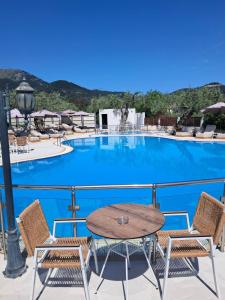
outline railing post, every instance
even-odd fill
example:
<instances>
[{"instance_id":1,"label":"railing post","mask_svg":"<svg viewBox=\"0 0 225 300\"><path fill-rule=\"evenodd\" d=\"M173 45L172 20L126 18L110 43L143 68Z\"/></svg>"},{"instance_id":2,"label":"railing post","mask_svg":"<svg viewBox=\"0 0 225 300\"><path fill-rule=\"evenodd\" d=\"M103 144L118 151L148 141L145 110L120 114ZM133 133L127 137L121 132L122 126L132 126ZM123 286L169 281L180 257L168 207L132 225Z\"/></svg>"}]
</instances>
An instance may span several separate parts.
<instances>
[{"instance_id":1,"label":"railing post","mask_svg":"<svg viewBox=\"0 0 225 300\"><path fill-rule=\"evenodd\" d=\"M80 207L76 205L76 196L75 192L76 188L77 187L73 186L71 188L71 205L68 206L68 210L71 211L72 211L72 218L76 219L76 211L80 209ZM77 230L76 223L73 224L74 237L78 236L77 235Z\"/></svg>"},{"instance_id":2,"label":"railing post","mask_svg":"<svg viewBox=\"0 0 225 300\"><path fill-rule=\"evenodd\" d=\"M158 208L159 210L160 207L160 205L161 204L157 203L157 197L156 192L157 188L156 184L153 184L152 191L152 204L154 208Z\"/></svg>"},{"instance_id":3,"label":"railing post","mask_svg":"<svg viewBox=\"0 0 225 300\"><path fill-rule=\"evenodd\" d=\"M76 198L75 191L73 188L72 192L71 196L72 196L71 202L72 208L72 218L76 219L74 218L76 218ZM76 223L73 224L74 237L78 236L77 235L77 232Z\"/></svg>"},{"instance_id":4,"label":"railing post","mask_svg":"<svg viewBox=\"0 0 225 300\"><path fill-rule=\"evenodd\" d=\"M155 209L156 207L156 188L154 183L152 190L152 204Z\"/></svg>"},{"instance_id":5,"label":"railing post","mask_svg":"<svg viewBox=\"0 0 225 300\"><path fill-rule=\"evenodd\" d=\"M5 232L4 222L3 213L3 209L4 205L3 207L2 196L2 192L0 189L0 219L1 223L2 239L2 243L4 258L5 261L6 259L6 247Z\"/></svg>"},{"instance_id":6,"label":"railing post","mask_svg":"<svg viewBox=\"0 0 225 300\"><path fill-rule=\"evenodd\" d=\"M156 191L156 186L157 185L153 184L152 191L152 204L154 208L158 208L157 202ZM156 241L155 238L153 242L152 257L152 262L155 263L156 261Z\"/></svg>"}]
</instances>

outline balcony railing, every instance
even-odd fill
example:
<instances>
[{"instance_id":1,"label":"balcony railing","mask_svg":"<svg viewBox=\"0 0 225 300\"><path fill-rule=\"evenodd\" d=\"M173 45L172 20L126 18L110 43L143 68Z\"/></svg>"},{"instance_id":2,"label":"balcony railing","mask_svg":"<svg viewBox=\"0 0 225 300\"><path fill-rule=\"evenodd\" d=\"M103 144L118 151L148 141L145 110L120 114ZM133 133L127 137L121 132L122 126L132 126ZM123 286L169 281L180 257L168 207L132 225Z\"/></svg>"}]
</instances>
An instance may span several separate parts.
<instances>
[{"instance_id":1,"label":"balcony railing","mask_svg":"<svg viewBox=\"0 0 225 300\"><path fill-rule=\"evenodd\" d=\"M71 205L68 206L68 210L71 211L73 218L76 218L76 212L81 208L77 205L76 196L76 191L101 190L107 190L130 189L147 189L151 190L151 195L153 196L149 200L149 204L151 204L155 207L160 208L159 202L157 200L157 190L162 189L176 187L192 186L197 185L210 184L223 183L224 185L223 193L220 198L221 202L225 203L225 178L215 178L211 179L206 179L186 181L173 182L161 183L139 184L127 184L105 185L41 185L19 184L13 184L13 189L18 190L26 190L57 191L67 191L71 192ZM6 248L5 243L4 234L4 230L3 209L5 206L2 200L1 191L0 192L0 213L1 227L3 239L3 247L4 253ZM223 252L225 244L225 228L223 234L221 238L221 246L220 248ZM0 189L4 188L4 184L0 184ZM75 226L74 231L74 235L77 234Z\"/></svg>"}]
</instances>

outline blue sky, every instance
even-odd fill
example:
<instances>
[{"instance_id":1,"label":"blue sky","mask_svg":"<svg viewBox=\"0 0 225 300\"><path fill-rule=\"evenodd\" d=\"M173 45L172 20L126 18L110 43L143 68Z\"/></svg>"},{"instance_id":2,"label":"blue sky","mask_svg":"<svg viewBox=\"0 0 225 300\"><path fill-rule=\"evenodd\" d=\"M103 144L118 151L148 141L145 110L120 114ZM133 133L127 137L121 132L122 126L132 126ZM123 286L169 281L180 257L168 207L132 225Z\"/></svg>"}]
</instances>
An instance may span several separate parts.
<instances>
[{"instance_id":1,"label":"blue sky","mask_svg":"<svg viewBox=\"0 0 225 300\"><path fill-rule=\"evenodd\" d=\"M0 67L23 69L36 75L47 81L62 79L68 80L88 88L94 88L110 90L146 92L151 89L157 89L166 92L185 87L193 87L214 81L225 82L225 0L75 0L42 0L34 1L14 0L8 1L0 0L1 13L0 22L0 35L1 39L0 54Z\"/></svg>"}]
</instances>

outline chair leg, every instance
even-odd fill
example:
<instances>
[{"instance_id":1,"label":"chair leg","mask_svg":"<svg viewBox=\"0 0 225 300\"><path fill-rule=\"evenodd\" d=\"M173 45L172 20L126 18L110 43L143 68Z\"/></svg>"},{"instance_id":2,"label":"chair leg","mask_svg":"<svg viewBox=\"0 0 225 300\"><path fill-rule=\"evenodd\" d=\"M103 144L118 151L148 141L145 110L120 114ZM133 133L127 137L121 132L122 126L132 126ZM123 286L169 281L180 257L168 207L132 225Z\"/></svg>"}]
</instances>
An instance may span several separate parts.
<instances>
[{"instance_id":1,"label":"chair leg","mask_svg":"<svg viewBox=\"0 0 225 300\"><path fill-rule=\"evenodd\" d=\"M51 268L49 269L48 270L46 277L44 281L44 285L46 285L50 276L51 276L53 269Z\"/></svg>"},{"instance_id":2,"label":"chair leg","mask_svg":"<svg viewBox=\"0 0 225 300\"><path fill-rule=\"evenodd\" d=\"M169 270L170 258L171 248L171 244L172 242L170 238L168 240L167 250L166 259L166 264L165 268L164 277L162 293L162 300L163 300L167 299L165 298L166 292L167 282Z\"/></svg>"},{"instance_id":3,"label":"chair leg","mask_svg":"<svg viewBox=\"0 0 225 300\"><path fill-rule=\"evenodd\" d=\"M104 263L100 274L100 278L102 278L102 277L106 264L108 260L109 254L111 253L111 249L109 249L106 257Z\"/></svg>"},{"instance_id":4,"label":"chair leg","mask_svg":"<svg viewBox=\"0 0 225 300\"><path fill-rule=\"evenodd\" d=\"M156 263L156 240L153 240L153 246L152 255L152 259L153 263Z\"/></svg>"},{"instance_id":5,"label":"chair leg","mask_svg":"<svg viewBox=\"0 0 225 300\"><path fill-rule=\"evenodd\" d=\"M142 248L144 255L146 259L146 261L148 265L149 269L151 267L149 257L147 255L146 250L146 246L145 248L146 244L146 240L144 239L143 238L143 243Z\"/></svg>"},{"instance_id":6,"label":"chair leg","mask_svg":"<svg viewBox=\"0 0 225 300\"><path fill-rule=\"evenodd\" d=\"M96 251L96 246L94 238L92 241L92 247L93 253L95 264L96 273L98 274L99 272L98 261Z\"/></svg>"},{"instance_id":7,"label":"chair leg","mask_svg":"<svg viewBox=\"0 0 225 300\"><path fill-rule=\"evenodd\" d=\"M126 257L125 260L125 267L126 281L126 300L128 300L128 270L129 264L128 257Z\"/></svg>"},{"instance_id":8,"label":"chair leg","mask_svg":"<svg viewBox=\"0 0 225 300\"><path fill-rule=\"evenodd\" d=\"M84 285L85 296L86 300L90 300L90 296L89 291L87 277L86 270L83 257L82 250L81 246L80 245L79 252L81 267L82 274Z\"/></svg>"},{"instance_id":9,"label":"chair leg","mask_svg":"<svg viewBox=\"0 0 225 300\"><path fill-rule=\"evenodd\" d=\"M153 245L153 241L150 236L149 242L148 257L149 262L151 262L152 256Z\"/></svg>"},{"instance_id":10,"label":"chair leg","mask_svg":"<svg viewBox=\"0 0 225 300\"><path fill-rule=\"evenodd\" d=\"M217 278L215 264L214 257L215 257L213 245L212 239L210 239L210 248L211 252L210 250L211 257L210 257L211 259L213 271L213 273L215 288L217 297L220 298L220 292L217 280Z\"/></svg>"},{"instance_id":11,"label":"chair leg","mask_svg":"<svg viewBox=\"0 0 225 300\"><path fill-rule=\"evenodd\" d=\"M32 279L32 287L30 299L33 300L34 298L35 284L36 280L37 266L37 252L35 249L34 260L34 265Z\"/></svg>"}]
</instances>

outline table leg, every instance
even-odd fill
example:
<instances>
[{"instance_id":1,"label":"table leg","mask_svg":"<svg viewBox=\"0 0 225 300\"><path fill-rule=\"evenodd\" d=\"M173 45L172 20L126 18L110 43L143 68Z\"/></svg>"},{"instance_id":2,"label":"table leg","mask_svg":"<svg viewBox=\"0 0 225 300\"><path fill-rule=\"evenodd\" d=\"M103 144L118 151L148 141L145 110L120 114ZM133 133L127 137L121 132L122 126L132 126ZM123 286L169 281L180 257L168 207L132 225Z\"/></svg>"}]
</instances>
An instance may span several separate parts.
<instances>
[{"instance_id":1,"label":"table leg","mask_svg":"<svg viewBox=\"0 0 225 300\"><path fill-rule=\"evenodd\" d=\"M92 243L92 247L95 264L96 271L97 275L99 273L98 262L96 251L96 245L95 240L93 237Z\"/></svg>"},{"instance_id":2,"label":"table leg","mask_svg":"<svg viewBox=\"0 0 225 300\"><path fill-rule=\"evenodd\" d=\"M152 261L155 265L156 261L156 241L154 238L153 243L152 257Z\"/></svg>"},{"instance_id":3,"label":"table leg","mask_svg":"<svg viewBox=\"0 0 225 300\"><path fill-rule=\"evenodd\" d=\"M150 262L145 249L145 244L143 244L142 249L147 262L149 268L151 268Z\"/></svg>"},{"instance_id":4,"label":"table leg","mask_svg":"<svg viewBox=\"0 0 225 300\"><path fill-rule=\"evenodd\" d=\"M130 268L130 264L129 253L128 245L127 241L125 241L126 253L128 264L128 268Z\"/></svg>"},{"instance_id":5,"label":"table leg","mask_svg":"<svg viewBox=\"0 0 225 300\"><path fill-rule=\"evenodd\" d=\"M107 253L107 255L104 262L103 266L101 270L101 272L99 276L99 280L100 282L97 287L95 292L96 294L98 290L101 283L102 276L107 262L109 255L111 251L111 249L110 247Z\"/></svg>"}]
</instances>

